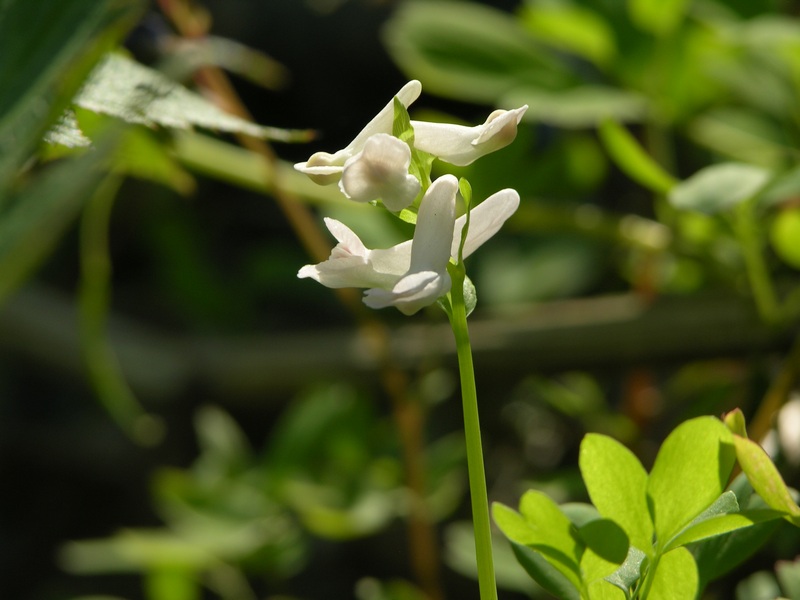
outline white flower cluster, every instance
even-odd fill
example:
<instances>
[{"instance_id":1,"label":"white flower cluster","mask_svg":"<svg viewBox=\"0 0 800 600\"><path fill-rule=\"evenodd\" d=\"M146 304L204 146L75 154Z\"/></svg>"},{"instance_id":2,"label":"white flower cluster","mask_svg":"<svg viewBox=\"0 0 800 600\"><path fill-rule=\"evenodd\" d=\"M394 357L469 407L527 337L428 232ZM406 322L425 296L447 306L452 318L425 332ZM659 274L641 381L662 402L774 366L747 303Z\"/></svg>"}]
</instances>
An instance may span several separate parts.
<instances>
[{"instance_id":1,"label":"white flower cluster","mask_svg":"<svg viewBox=\"0 0 800 600\"><path fill-rule=\"evenodd\" d=\"M413 239L386 249L367 249L353 231L337 220L325 219L326 225L338 242L327 261L301 268L297 277L309 277L330 288L354 287L367 289L363 302L374 309L394 306L409 316L449 292L451 281L446 268L451 259L457 260L465 216L456 218L456 198L459 188L457 178L445 174L430 185L420 202ZM410 171L413 149L405 142L393 135L394 100L385 106L347 147L332 154L319 152L294 167L322 185L336 183L347 198L359 202L379 200L392 212L398 212L411 205L420 192L422 184ZM474 127L412 120L414 148L454 165L465 166L484 155L510 144L516 136L518 124L528 106L516 109L494 111L482 125ZM488 198L470 211L470 223L462 253L464 259L497 231L519 206L519 195L514 189L504 189ZM411 80L395 96L407 108L421 94L421 83Z\"/></svg>"}]
</instances>

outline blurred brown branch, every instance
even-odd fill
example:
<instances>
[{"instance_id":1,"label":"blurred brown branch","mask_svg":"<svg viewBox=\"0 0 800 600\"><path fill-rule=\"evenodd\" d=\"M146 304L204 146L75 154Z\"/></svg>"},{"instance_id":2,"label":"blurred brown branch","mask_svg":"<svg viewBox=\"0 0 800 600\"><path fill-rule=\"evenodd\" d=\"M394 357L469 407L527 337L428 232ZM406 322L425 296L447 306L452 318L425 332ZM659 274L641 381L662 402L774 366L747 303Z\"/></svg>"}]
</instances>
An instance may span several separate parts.
<instances>
[{"instance_id":1,"label":"blurred brown branch","mask_svg":"<svg viewBox=\"0 0 800 600\"><path fill-rule=\"evenodd\" d=\"M479 369L505 375L584 368L628 366L715 357L745 356L772 350L786 351L798 328L771 329L760 322L751 303L727 294L705 296L661 298L648 305L632 295L625 295L561 301L536 305L510 316L485 316L472 319L473 347ZM382 360L374 354L372 341L354 329L240 336L169 335L119 315L112 315L109 322L111 339L130 385L138 394L151 401L168 401L194 386L225 396L227 400L296 389L315 379L358 376L379 378ZM82 375L76 305L70 297L43 287L29 286L10 298L0 311L0 347L3 351L28 357L56 369ZM428 325L416 322L398 327L389 338L389 358L400 368L418 365L423 359L441 357L448 362L455 361L451 331L446 323Z\"/></svg>"}]
</instances>

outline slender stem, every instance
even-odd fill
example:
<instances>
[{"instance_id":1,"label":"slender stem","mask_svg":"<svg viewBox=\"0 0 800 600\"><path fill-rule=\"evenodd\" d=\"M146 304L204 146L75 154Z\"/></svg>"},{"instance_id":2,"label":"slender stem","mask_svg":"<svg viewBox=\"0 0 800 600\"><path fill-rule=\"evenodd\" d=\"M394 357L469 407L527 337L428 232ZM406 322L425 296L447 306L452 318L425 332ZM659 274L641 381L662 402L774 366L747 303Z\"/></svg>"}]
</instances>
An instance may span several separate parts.
<instances>
[{"instance_id":1,"label":"slender stem","mask_svg":"<svg viewBox=\"0 0 800 600\"><path fill-rule=\"evenodd\" d=\"M762 319L768 324L774 325L780 317L780 309L776 293L764 258L763 245L759 235L757 218L751 202L745 202L737 207L735 217L735 229L739 242L742 247L747 274L758 311Z\"/></svg>"},{"instance_id":2,"label":"slender stem","mask_svg":"<svg viewBox=\"0 0 800 600\"><path fill-rule=\"evenodd\" d=\"M462 263L450 271L454 275L451 293L451 308L450 319L456 343L461 385L469 481L476 551L479 587L481 600L497 600L497 594L492 552L491 530L487 489L484 465L472 355L463 290L465 274Z\"/></svg>"}]
</instances>

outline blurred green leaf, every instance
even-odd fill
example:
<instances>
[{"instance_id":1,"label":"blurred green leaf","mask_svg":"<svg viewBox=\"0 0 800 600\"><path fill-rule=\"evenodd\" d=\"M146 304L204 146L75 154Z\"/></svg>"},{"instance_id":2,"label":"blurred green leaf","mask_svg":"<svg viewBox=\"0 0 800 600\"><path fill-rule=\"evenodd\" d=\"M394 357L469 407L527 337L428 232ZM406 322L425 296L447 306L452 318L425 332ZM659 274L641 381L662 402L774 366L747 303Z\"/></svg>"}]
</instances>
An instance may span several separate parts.
<instances>
[{"instance_id":1,"label":"blurred green leaf","mask_svg":"<svg viewBox=\"0 0 800 600\"><path fill-rule=\"evenodd\" d=\"M667 543L671 538L711 505L723 493L734 464L736 455L733 446L731 433L720 420L712 417L699 417L682 423L666 438L657 455L647 483L648 500L653 518L656 538L663 544Z\"/></svg>"},{"instance_id":2,"label":"blurred green leaf","mask_svg":"<svg viewBox=\"0 0 800 600\"><path fill-rule=\"evenodd\" d=\"M666 36L673 32L681 22L689 2L688 0L628 0L628 8L631 20L644 30L659 36Z\"/></svg>"},{"instance_id":3,"label":"blurred green leaf","mask_svg":"<svg viewBox=\"0 0 800 600\"><path fill-rule=\"evenodd\" d=\"M581 594L574 584L561 572L551 565L541 554L526 546L512 541L511 542L515 557L528 574L543 588L551 593L556 597L563 600L581 600Z\"/></svg>"},{"instance_id":4,"label":"blurred green leaf","mask_svg":"<svg viewBox=\"0 0 800 600\"><path fill-rule=\"evenodd\" d=\"M771 174L768 170L749 164L729 162L704 167L687 179L672 188L668 197L674 207L684 210L692 210L708 213L716 213L732 207L754 197L770 180Z\"/></svg>"},{"instance_id":5,"label":"blurred green leaf","mask_svg":"<svg viewBox=\"0 0 800 600\"><path fill-rule=\"evenodd\" d=\"M558 49L570 52L587 59L601 66L607 65L616 55L616 44L613 31L608 22L593 11L585 7L563 3L547 4L543 3L531 4L522 7L519 17L522 24L539 40Z\"/></svg>"},{"instance_id":6,"label":"blurred green leaf","mask_svg":"<svg viewBox=\"0 0 800 600\"><path fill-rule=\"evenodd\" d=\"M542 122L565 128L584 128L593 127L602 121L609 118L624 121L641 121L647 113L648 103L645 97L636 92L598 85L580 85L557 90L548 89L544 87L523 84L515 87L501 96L500 104L510 106L529 105L524 118L529 121Z\"/></svg>"},{"instance_id":7,"label":"blurred green leaf","mask_svg":"<svg viewBox=\"0 0 800 600\"><path fill-rule=\"evenodd\" d=\"M649 156L628 130L611 119L605 121L600 125L599 133L602 140L612 158L620 168L624 172L635 181L656 193L664 194L670 191L676 183L676 179L663 169L653 158Z\"/></svg>"},{"instance_id":8,"label":"blurred green leaf","mask_svg":"<svg viewBox=\"0 0 800 600\"><path fill-rule=\"evenodd\" d=\"M384 32L387 49L398 66L409 76L422 80L428 92L465 101L494 103L507 92L522 84L549 89L564 88L575 79L565 68L534 40L513 16L487 6L469 2L411 0L402 4L388 22Z\"/></svg>"},{"instance_id":9,"label":"blurred green leaf","mask_svg":"<svg viewBox=\"0 0 800 600\"><path fill-rule=\"evenodd\" d=\"M24 0L5 0L0 11L0 37L3 41L3 51L0 55L0 202L5 194L9 183L24 161L28 159L46 131L64 111L86 76L103 54L122 38L142 11L144 3L138 0L43 0L35 2ZM36 34L31 34L32 24L36 24Z\"/></svg>"},{"instance_id":10,"label":"blurred green leaf","mask_svg":"<svg viewBox=\"0 0 800 600\"><path fill-rule=\"evenodd\" d=\"M792 599L800 598L800 560L796 560L792 561L779 561L776 565L776 572L777 578L781 586L782 591L785 597Z\"/></svg>"},{"instance_id":11,"label":"blurred green leaf","mask_svg":"<svg viewBox=\"0 0 800 600\"><path fill-rule=\"evenodd\" d=\"M745 579L739 582L736 587L736 600L782 600L781 590L774 575L766 571L759 571L752 574Z\"/></svg>"},{"instance_id":12,"label":"blurred green leaf","mask_svg":"<svg viewBox=\"0 0 800 600\"><path fill-rule=\"evenodd\" d=\"M800 269L800 208L793 208L779 212L772 223L770 229L770 240L773 248L778 256L785 262L796 269Z\"/></svg>"},{"instance_id":13,"label":"blurred green leaf","mask_svg":"<svg viewBox=\"0 0 800 600\"><path fill-rule=\"evenodd\" d=\"M198 600L201 596L200 587L195 570L191 569L164 567L156 567L147 573L145 580L146 597L150 600Z\"/></svg>"},{"instance_id":14,"label":"blurred green leaf","mask_svg":"<svg viewBox=\"0 0 800 600\"><path fill-rule=\"evenodd\" d=\"M650 551L652 541L653 527L649 513L646 494L648 475L639 461L632 452L608 436L590 433L585 436L580 446L579 466L591 500L603 516L612 519L623 527L629 538L632 545L645 552Z\"/></svg>"}]
</instances>

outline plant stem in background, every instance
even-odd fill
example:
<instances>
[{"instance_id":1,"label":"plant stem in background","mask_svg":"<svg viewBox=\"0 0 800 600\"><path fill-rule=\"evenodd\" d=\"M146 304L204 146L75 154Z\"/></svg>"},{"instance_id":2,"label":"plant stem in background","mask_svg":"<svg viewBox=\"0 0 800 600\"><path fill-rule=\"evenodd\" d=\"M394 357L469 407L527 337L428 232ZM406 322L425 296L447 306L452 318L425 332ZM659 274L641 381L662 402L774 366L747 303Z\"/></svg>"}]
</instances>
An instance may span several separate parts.
<instances>
[{"instance_id":1,"label":"plant stem in background","mask_svg":"<svg viewBox=\"0 0 800 600\"><path fill-rule=\"evenodd\" d=\"M764 259L763 244L758 228L758 222L752 201L746 201L737 206L734 216L734 228L743 253L747 274L759 315L768 325L775 325L781 316L776 293Z\"/></svg>"},{"instance_id":2,"label":"plant stem in background","mask_svg":"<svg viewBox=\"0 0 800 600\"><path fill-rule=\"evenodd\" d=\"M468 473L475 540L479 587L481 600L497 600L497 595L492 550L490 517L480 429L476 388L464 293L465 270L462 262L450 269L452 280L450 321L455 337L460 375L468 469Z\"/></svg>"}]
</instances>

